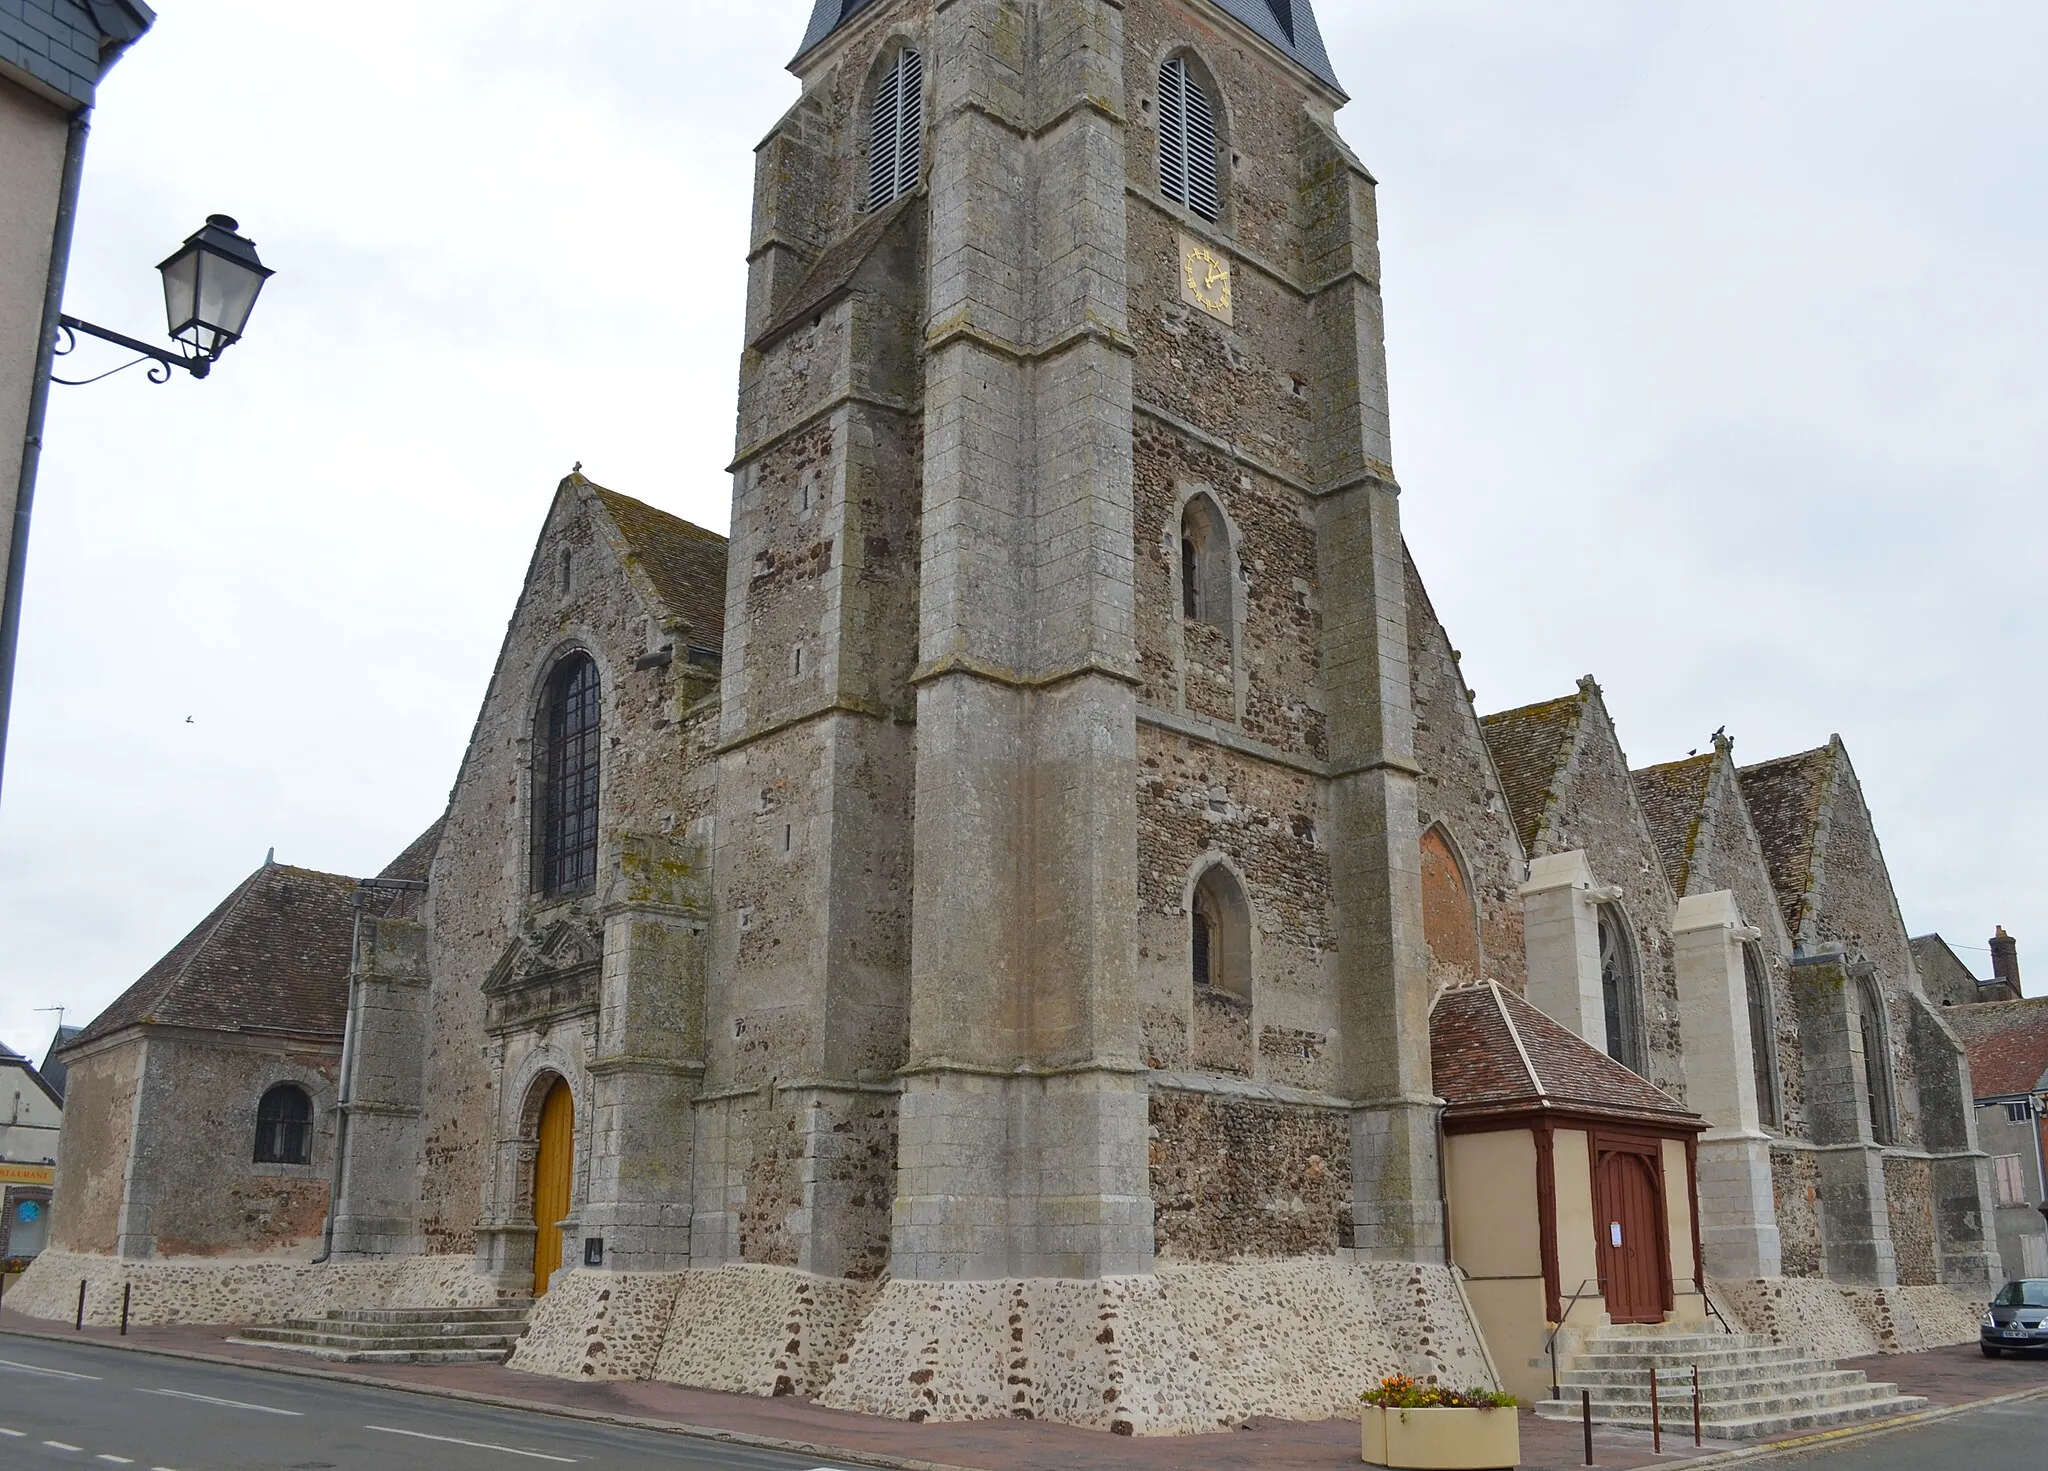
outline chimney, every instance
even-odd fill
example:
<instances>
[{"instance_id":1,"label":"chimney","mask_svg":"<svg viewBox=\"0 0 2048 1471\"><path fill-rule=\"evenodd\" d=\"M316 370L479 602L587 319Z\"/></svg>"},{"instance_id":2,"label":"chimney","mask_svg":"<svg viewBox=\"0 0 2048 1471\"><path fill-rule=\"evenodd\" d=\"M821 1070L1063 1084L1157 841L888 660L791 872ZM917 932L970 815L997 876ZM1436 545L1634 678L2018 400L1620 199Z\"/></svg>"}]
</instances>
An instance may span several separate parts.
<instances>
[{"instance_id":1,"label":"chimney","mask_svg":"<svg viewBox=\"0 0 2048 1471\"><path fill-rule=\"evenodd\" d=\"M1998 926L1990 945L1995 983L2011 985L2016 996L2022 994L2016 939L2008 935L2002 926Z\"/></svg>"}]
</instances>

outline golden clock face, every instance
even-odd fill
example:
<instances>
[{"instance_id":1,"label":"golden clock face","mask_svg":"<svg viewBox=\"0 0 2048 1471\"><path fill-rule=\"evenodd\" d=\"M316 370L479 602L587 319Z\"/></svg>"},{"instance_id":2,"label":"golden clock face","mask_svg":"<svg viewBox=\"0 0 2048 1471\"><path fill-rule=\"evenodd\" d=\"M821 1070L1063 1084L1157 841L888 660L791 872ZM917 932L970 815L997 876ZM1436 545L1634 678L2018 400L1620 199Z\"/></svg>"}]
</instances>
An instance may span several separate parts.
<instances>
[{"instance_id":1,"label":"golden clock face","mask_svg":"<svg viewBox=\"0 0 2048 1471\"><path fill-rule=\"evenodd\" d=\"M1212 315L1228 321L1232 312L1232 283L1229 263L1207 246L1183 240L1182 246L1183 287L1186 299Z\"/></svg>"}]
</instances>

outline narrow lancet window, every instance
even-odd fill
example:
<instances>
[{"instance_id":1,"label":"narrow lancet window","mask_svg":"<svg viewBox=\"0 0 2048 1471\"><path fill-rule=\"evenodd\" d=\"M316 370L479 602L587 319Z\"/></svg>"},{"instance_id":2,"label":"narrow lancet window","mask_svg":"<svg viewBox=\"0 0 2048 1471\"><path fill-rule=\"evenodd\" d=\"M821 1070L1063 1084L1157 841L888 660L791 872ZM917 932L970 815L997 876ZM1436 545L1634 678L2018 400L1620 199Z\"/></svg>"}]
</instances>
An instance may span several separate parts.
<instances>
[{"instance_id":1,"label":"narrow lancet window","mask_svg":"<svg viewBox=\"0 0 2048 1471\"><path fill-rule=\"evenodd\" d=\"M879 210L915 189L921 180L924 118L922 63L920 52L907 46L901 49L878 82L871 111L868 210Z\"/></svg>"},{"instance_id":2,"label":"narrow lancet window","mask_svg":"<svg viewBox=\"0 0 2048 1471\"><path fill-rule=\"evenodd\" d=\"M1625 920L1613 906L1603 906L1599 912L1598 928L1606 1042L1605 1049L1614 1060L1641 1074L1645 1071L1640 1022L1641 1005L1639 972L1634 945Z\"/></svg>"},{"instance_id":3,"label":"narrow lancet window","mask_svg":"<svg viewBox=\"0 0 2048 1471\"><path fill-rule=\"evenodd\" d=\"M1754 944L1745 944L1743 951L1751 1047L1751 1056L1760 1124L1770 1128L1779 1128L1780 1121L1776 1082L1775 1047L1767 974L1760 952Z\"/></svg>"},{"instance_id":4,"label":"narrow lancet window","mask_svg":"<svg viewBox=\"0 0 2048 1471\"><path fill-rule=\"evenodd\" d=\"M1183 617L1228 631L1232 622L1229 541L1219 510L1205 493L1191 499L1184 510L1181 525L1181 600Z\"/></svg>"},{"instance_id":5,"label":"narrow lancet window","mask_svg":"<svg viewBox=\"0 0 2048 1471\"><path fill-rule=\"evenodd\" d=\"M1882 995L1873 980L1865 979L1860 982L1857 992L1859 1023L1864 1061L1867 1114L1875 1141L1887 1146L1895 1142L1886 1028Z\"/></svg>"},{"instance_id":6,"label":"narrow lancet window","mask_svg":"<svg viewBox=\"0 0 2048 1471\"><path fill-rule=\"evenodd\" d=\"M1227 992L1249 1000L1251 992L1250 908L1242 886L1229 868L1217 862L1203 872L1194 889L1191 907L1191 978L1195 987Z\"/></svg>"},{"instance_id":7,"label":"narrow lancet window","mask_svg":"<svg viewBox=\"0 0 2048 1471\"><path fill-rule=\"evenodd\" d=\"M1194 77L1184 57L1175 56L1166 62L1159 75L1159 168L1161 193L1208 221L1220 220L1219 138L1212 101L1200 82Z\"/></svg>"},{"instance_id":8,"label":"narrow lancet window","mask_svg":"<svg viewBox=\"0 0 2048 1471\"><path fill-rule=\"evenodd\" d=\"M542 725L543 749L539 772L539 890L550 895L574 892L591 886L596 873L601 742L601 693L598 667L587 655L578 654L565 659L550 678Z\"/></svg>"}]
</instances>

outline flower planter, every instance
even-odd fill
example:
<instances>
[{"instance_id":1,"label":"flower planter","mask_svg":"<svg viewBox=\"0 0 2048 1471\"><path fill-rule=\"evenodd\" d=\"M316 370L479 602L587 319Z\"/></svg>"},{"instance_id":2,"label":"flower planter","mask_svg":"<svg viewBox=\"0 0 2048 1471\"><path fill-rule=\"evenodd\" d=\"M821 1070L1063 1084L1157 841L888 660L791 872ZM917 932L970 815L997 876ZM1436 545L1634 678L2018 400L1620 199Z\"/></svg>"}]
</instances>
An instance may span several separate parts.
<instances>
[{"instance_id":1,"label":"flower planter","mask_svg":"<svg viewBox=\"0 0 2048 1471\"><path fill-rule=\"evenodd\" d=\"M1520 1463L1519 1414L1514 1408L1484 1409L1448 1408L1405 1409L1364 1406L1361 1413L1362 1461L1403 1471L1507 1471Z\"/></svg>"}]
</instances>

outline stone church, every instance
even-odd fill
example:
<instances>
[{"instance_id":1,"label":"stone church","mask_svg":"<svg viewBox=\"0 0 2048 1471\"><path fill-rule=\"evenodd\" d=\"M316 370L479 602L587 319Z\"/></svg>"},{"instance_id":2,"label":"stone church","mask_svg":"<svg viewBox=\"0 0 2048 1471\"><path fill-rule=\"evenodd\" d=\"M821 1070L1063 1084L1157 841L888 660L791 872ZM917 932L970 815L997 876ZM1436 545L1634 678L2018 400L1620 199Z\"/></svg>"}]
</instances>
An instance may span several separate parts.
<instances>
[{"instance_id":1,"label":"stone church","mask_svg":"<svg viewBox=\"0 0 2048 1471\"><path fill-rule=\"evenodd\" d=\"M823 0L793 62L803 95L759 146L729 540L572 474L550 508L444 818L378 881L260 873L326 940L236 955L200 1025L130 995L77 1044L52 1250L12 1300L68 1313L80 1278L161 1318L246 1323L320 1303L438 1305L538 1297L514 1366L586 1377L655 1377L919 1419L1026 1414L1144 1434L1344 1411L1365 1379L1398 1368L1527 1385L1556 1330L1715 1318L1845 1353L1970 1338L1996 1253L1964 1053L1922 988L1869 812L1843 742L1744 766L1725 735L1680 762L1632 769L1593 679L1553 701L1482 718L1403 541L1388 418L1374 179L1336 130L1344 97L1306 0ZM175 1067L244 1006L270 1039L238 1073L225 1153L180 1155L180 1195L222 1191L279 1080L304 1093L291 1228L160 1232L120 1190L169 1107L126 1133L78 1121L134 1097L94 1083L117 1035ZM1528 1161L1496 1179L1458 1164L1461 1139L1512 1115ZM1542 1229L1503 1243L1487 1223L1524 1206Z\"/></svg>"}]
</instances>

